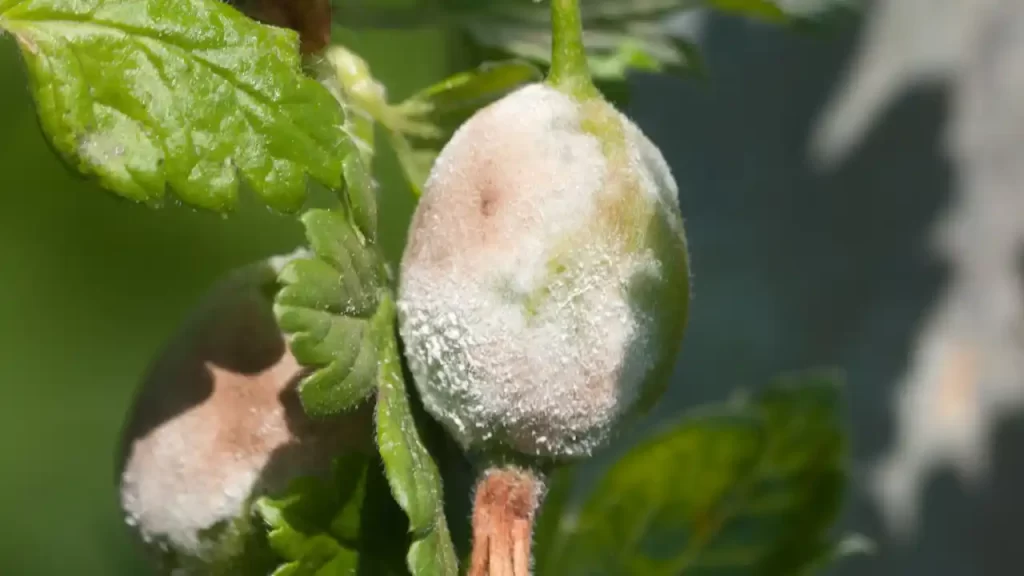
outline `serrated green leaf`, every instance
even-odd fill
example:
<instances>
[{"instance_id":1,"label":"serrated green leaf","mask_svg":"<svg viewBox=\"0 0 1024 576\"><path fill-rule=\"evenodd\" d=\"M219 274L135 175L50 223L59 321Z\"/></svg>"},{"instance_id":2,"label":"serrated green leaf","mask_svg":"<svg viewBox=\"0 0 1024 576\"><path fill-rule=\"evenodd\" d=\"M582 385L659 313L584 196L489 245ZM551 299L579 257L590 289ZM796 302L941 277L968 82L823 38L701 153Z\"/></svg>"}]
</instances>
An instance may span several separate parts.
<instances>
[{"instance_id":1,"label":"serrated green leaf","mask_svg":"<svg viewBox=\"0 0 1024 576\"><path fill-rule=\"evenodd\" d=\"M358 453L341 456L335 463L330 481L315 477L302 477L292 482L285 495L278 498L262 497L255 502L254 509L268 527L268 540L272 548L278 555L287 560L296 560L303 557L307 539L314 535L331 532L333 518L351 509L358 511L361 505L369 457ZM347 539L351 543L358 539L358 533L355 538Z\"/></svg>"},{"instance_id":2,"label":"serrated green leaf","mask_svg":"<svg viewBox=\"0 0 1024 576\"><path fill-rule=\"evenodd\" d=\"M381 294L389 288L386 269L377 250L358 234L342 212L329 210L311 210L302 217L313 256L294 259L283 266L277 278L283 286L275 298L274 311L280 327L288 336L291 349L299 363L314 370L300 381L298 391L304 408L310 415L328 415L352 408L366 399L375 390L378 365L376 333L391 330L390 319L380 310Z\"/></svg>"},{"instance_id":3,"label":"serrated green leaf","mask_svg":"<svg viewBox=\"0 0 1024 576\"><path fill-rule=\"evenodd\" d=\"M187 204L219 211L231 210L238 201L239 174L273 208L288 211L299 209L306 197L307 175L330 187L339 187L343 156L342 111L328 92L301 72L296 33L260 24L216 0L0 0L0 28L13 34L24 56L41 126L56 150L75 168L121 196L155 205L163 200L168 187Z\"/></svg>"},{"instance_id":4,"label":"serrated green leaf","mask_svg":"<svg viewBox=\"0 0 1024 576\"><path fill-rule=\"evenodd\" d=\"M346 112L344 131L348 137L343 165L345 192L344 198L352 216L353 223L369 241L375 241L377 232L377 185L372 173L372 166L375 153L375 122L373 112L386 106L383 87L372 75L366 62L354 53L341 46L332 46L327 51L323 60L316 67L320 80L333 93Z\"/></svg>"},{"instance_id":5,"label":"serrated green leaf","mask_svg":"<svg viewBox=\"0 0 1024 576\"><path fill-rule=\"evenodd\" d=\"M368 455L348 454L337 459L330 481L311 477L302 478L292 483L286 495L279 498L262 497L254 505L254 511L266 525L268 542L282 562L273 574L292 576L348 576L373 566L367 573L386 575L403 573L392 568L391 558L405 548L406 543L394 526L382 529L375 525L375 520L383 515L394 525L394 501L380 501L374 488L385 483L379 469Z\"/></svg>"},{"instance_id":6,"label":"serrated green leaf","mask_svg":"<svg viewBox=\"0 0 1024 576\"><path fill-rule=\"evenodd\" d=\"M412 576L456 576L458 572L458 560L448 529L443 507L443 490L437 466L423 442L409 402L402 373L395 335L394 331L378 334L378 347L380 351L380 368L378 374L377 419L377 440L392 493L408 518L412 540L406 559ZM394 303L386 297L381 306L394 318Z\"/></svg>"},{"instance_id":7,"label":"serrated green leaf","mask_svg":"<svg viewBox=\"0 0 1024 576\"><path fill-rule=\"evenodd\" d=\"M350 151L343 163L343 172L345 187L345 196L349 210L353 217L353 222L367 239L373 243L377 240L378 203L377 194L377 184L372 171L373 143L371 138L367 141L364 136L359 141L353 140ZM366 131L373 132L373 121L363 116L352 115L346 127L350 134L360 134ZM357 149L359 145L371 147L369 151Z\"/></svg>"},{"instance_id":8,"label":"serrated green leaf","mask_svg":"<svg viewBox=\"0 0 1024 576\"><path fill-rule=\"evenodd\" d=\"M539 575L661 574L666 576L738 573L780 576L802 575L818 564L831 545L825 536L835 518L845 485L845 440L839 417L839 386L831 373L810 372L782 378L766 389L753 404L690 415L666 431L638 445L612 467L577 512L570 512L570 519L539 559Z\"/></svg>"}]
</instances>

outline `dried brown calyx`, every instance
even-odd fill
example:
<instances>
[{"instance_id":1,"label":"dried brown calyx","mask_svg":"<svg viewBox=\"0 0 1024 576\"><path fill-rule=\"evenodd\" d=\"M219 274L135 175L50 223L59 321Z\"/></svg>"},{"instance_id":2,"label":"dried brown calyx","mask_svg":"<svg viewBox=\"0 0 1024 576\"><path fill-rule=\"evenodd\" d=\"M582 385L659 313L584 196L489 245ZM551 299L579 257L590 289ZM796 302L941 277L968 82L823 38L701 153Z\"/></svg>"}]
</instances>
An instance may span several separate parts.
<instances>
[{"instance_id":1,"label":"dried brown calyx","mask_svg":"<svg viewBox=\"0 0 1024 576\"><path fill-rule=\"evenodd\" d=\"M516 468L492 468L484 473L476 488L472 523L473 535L473 551L468 576L530 576L531 544L534 520L543 489L543 483L532 471Z\"/></svg>"}]
</instances>

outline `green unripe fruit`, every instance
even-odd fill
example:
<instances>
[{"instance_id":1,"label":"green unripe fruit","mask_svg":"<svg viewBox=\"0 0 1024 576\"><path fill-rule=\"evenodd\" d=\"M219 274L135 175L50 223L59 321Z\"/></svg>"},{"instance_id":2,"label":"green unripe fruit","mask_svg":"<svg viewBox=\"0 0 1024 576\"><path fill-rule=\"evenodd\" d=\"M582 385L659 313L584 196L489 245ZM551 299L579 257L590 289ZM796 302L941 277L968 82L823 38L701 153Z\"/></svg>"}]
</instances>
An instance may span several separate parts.
<instances>
[{"instance_id":1,"label":"green unripe fruit","mask_svg":"<svg viewBox=\"0 0 1024 576\"><path fill-rule=\"evenodd\" d=\"M372 404L328 420L312 421L305 415L294 390L303 373L278 328L272 310L272 292L276 275L272 265L262 263L239 270L218 284L158 356L143 381L124 432L119 463L119 489L126 520L164 574L202 575L266 573L278 563L262 544L263 526L251 520L250 504L261 495L280 493L296 476L328 474L334 456L347 451L374 452Z\"/></svg>"},{"instance_id":2,"label":"green unripe fruit","mask_svg":"<svg viewBox=\"0 0 1024 576\"><path fill-rule=\"evenodd\" d=\"M656 399L681 342L689 298L687 249L676 184L660 152L633 123L600 98L574 98L546 84L532 84L479 111L459 129L437 159L413 219L401 267L398 317L408 363L426 408L468 450L510 449L524 455L558 458L584 457L604 442L616 421Z\"/></svg>"}]
</instances>

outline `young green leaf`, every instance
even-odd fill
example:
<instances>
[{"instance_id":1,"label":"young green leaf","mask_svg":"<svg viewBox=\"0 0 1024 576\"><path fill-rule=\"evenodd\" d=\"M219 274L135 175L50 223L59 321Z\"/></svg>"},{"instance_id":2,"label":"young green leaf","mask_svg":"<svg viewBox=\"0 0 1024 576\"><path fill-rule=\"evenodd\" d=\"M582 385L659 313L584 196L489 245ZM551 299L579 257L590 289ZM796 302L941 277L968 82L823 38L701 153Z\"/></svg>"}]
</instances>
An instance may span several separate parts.
<instances>
[{"instance_id":1,"label":"young green leaf","mask_svg":"<svg viewBox=\"0 0 1024 576\"><path fill-rule=\"evenodd\" d=\"M406 557L409 569L413 576L456 576L458 572L458 560L448 529L443 507L443 492L439 470L423 441L412 411L401 369L395 333L378 332L378 347L380 351L380 366L378 374L377 421L378 444L393 495L407 515L413 540ZM394 303L386 297L380 307L394 320Z\"/></svg>"},{"instance_id":2,"label":"young green leaf","mask_svg":"<svg viewBox=\"0 0 1024 576\"><path fill-rule=\"evenodd\" d=\"M487 62L475 69L457 74L422 90L394 108L397 113L415 119L421 124L429 126L432 130L409 134L396 130L389 130L389 137L403 173L415 194L419 196L435 160L441 149L458 127L477 111L524 85L542 80L544 75L534 66L523 59L497 62Z\"/></svg>"},{"instance_id":3,"label":"young green leaf","mask_svg":"<svg viewBox=\"0 0 1024 576\"><path fill-rule=\"evenodd\" d=\"M845 440L839 421L839 389L830 373L808 373L782 378L762 393L755 404L690 415L659 435L637 446L613 466L578 511L571 512L563 530L556 532L556 543L546 545L547 555L539 558L539 575L606 574L696 575L738 571L766 576L803 575L827 556L831 546L826 534L836 515L845 484Z\"/></svg>"},{"instance_id":4,"label":"young green leaf","mask_svg":"<svg viewBox=\"0 0 1024 576\"><path fill-rule=\"evenodd\" d=\"M509 61L486 62L475 69L459 73L420 91L398 106L399 110L408 109L415 110L415 116L429 123L440 130L438 137L442 142L447 140L456 129L478 110L496 101L523 86L543 80L543 74L536 66L524 60L507 60Z\"/></svg>"},{"instance_id":5,"label":"young green leaf","mask_svg":"<svg viewBox=\"0 0 1024 576\"><path fill-rule=\"evenodd\" d=\"M301 365L316 369L299 383L298 392L304 408L310 415L328 415L352 408L367 398L376 388L379 352L377 348L380 333L390 334L392 328L388 310L382 307L382 297L389 285L387 270L377 250L358 234L342 211L312 210L301 216L314 255L294 259L283 266L277 278L283 286L275 298L274 309L280 328L288 334L292 352Z\"/></svg>"},{"instance_id":6,"label":"young green leaf","mask_svg":"<svg viewBox=\"0 0 1024 576\"><path fill-rule=\"evenodd\" d=\"M401 512L387 493L385 481L377 465L367 455L351 454L338 458L330 481L308 477L295 481L286 495L279 498L262 497L254 505L254 512L261 518L267 529L270 547L282 562L273 575L278 576L316 575L321 576L348 576L360 569L367 573L386 575L404 573L404 567L393 560L399 556L407 543L401 529L402 523ZM380 519L389 521L388 527L381 524Z\"/></svg>"},{"instance_id":7,"label":"young green leaf","mask_svg":"<svg viewBox=\"0 0 1024 576\"><path fill-rule=\"evenodd\" d=\"M123 197L157 206L169 188L187 204L219 211L231 210L238 201L239 173L269 206L286 212L300 208L306 196L307 175L330 187L340 187L344 140L342 111L329 92L302 73L296 33L260 24L216 0L0 0L0 29L13 34L24 56L40 122L52 145L68 163Z\"/></svg>"}]
</instances>

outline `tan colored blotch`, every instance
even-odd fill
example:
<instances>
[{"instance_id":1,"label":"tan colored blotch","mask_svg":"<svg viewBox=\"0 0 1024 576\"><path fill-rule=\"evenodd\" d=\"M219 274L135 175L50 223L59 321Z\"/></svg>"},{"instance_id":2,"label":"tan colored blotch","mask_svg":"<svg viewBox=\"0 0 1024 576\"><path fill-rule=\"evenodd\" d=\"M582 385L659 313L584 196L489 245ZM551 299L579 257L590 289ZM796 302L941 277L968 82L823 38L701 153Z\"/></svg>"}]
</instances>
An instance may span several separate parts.
<instances>
[{"instance_id":1,"label":"tan colored blotch","mask_svg":"<svg viewBox=\"0 0 1024 576\"><path fill-rule=\"evenodd\" d=\"M688 299L687 253L675 184L662 155L629 120L603 102L583 107L547 85L535 84L521 89L478 112L458 130L437 159L412 222L402 262L399 292L399 321L407 359L425 406L466 448L500 444L526 454L568 457L586 455L603 442L615 420L638 402L650 377L673 359L682 331ZM593 127L617 127L618 141L612 143Z\"/></svg>"},{"instance_id":2,"label":"tan colored blotch","mask_svg":"<svg viewBox=\"0 0 1024 576\"><path fill-rule=\"evenodd\" d=\"M160 354L145 377L125 429L119 471L121 502L127 519L144 541L168 547L179 554L198 555L208 544L199 536L202 530L241 516L252 496L281 491L294 476L327 472L332 458L343 450L373 451L372 406L317 423L305 417L294 389L302 372L278 328L272 313L270 297L262 288L273 277L263 265L241 270L219 285Z\"/></svg>"}]
</instances>

